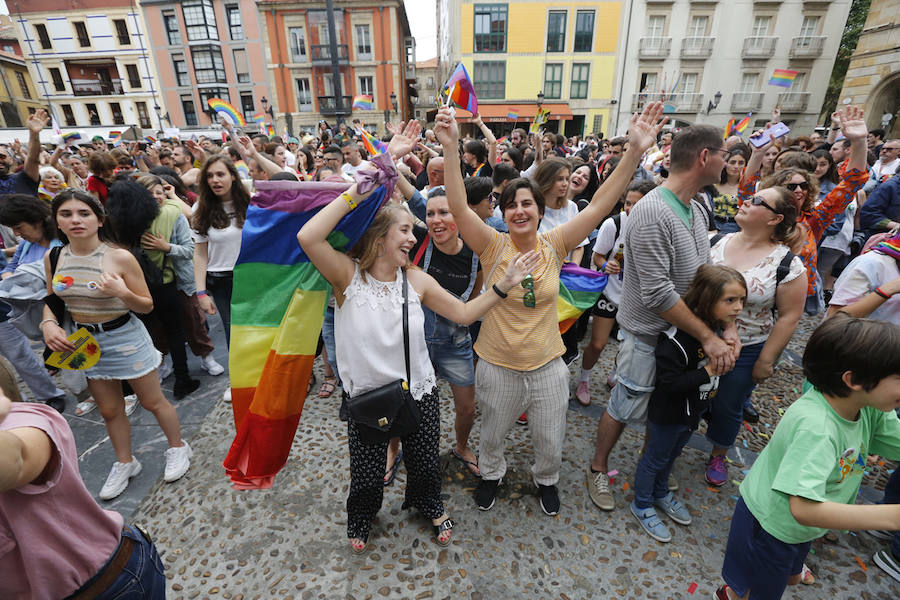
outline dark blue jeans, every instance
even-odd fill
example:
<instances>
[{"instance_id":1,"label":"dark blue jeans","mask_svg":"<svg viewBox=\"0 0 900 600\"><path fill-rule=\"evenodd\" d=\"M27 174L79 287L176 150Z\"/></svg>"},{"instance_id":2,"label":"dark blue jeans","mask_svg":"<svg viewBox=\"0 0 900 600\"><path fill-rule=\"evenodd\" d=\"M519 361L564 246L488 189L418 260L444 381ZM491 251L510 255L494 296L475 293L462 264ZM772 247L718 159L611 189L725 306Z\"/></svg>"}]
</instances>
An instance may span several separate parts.
<instances>
[{"instance_id":1,"label":"dark blue jeans","mask_svg":"<svg viewBox=\"0 0 900 600\"><path fill-rule=\"evenodd\" d=\"M886 485L882 503L889 504L900 504L900 469L896 469ZM890 547L891 553L895 559L900 560L900 532L896 532L893 536Z\"/></svg>"},{"instance_id":2,"label":"dark blue jeans","mask_svg":"<svg viewBox=\"0 0 900 600\"><path fill-rule=\"evenodd\" d=\"M128 562L119 576L104 592L97 596L97 600L165 600L166 594L166 579L164 573L164 568L154 544L146 539L136 528L126 525L123 531L123 536L131 539L134 543L131 555ZM92 583L93 578L82 587L86 588Z\"/></svg>"},{"instance_id":3,"label":"dark blue jeans","mask_svg":"<svg viewBox=\"0 0 900 600\"><path fill-rule=\"evenodd\" d=\"M723 448L728 448L732 446L740 429L743 418L743 404L748 395L755 385L752 378L752 371L764 345L764 342L743 347L732 371L723 375L720 379L717 393L711 403L709 424L706 436L708 440L718 447Z\"/></svg>"},{"instance_id":4,"label":"dark blue jeans","mask_svg":"<svg viewBox=\"0 0 900 600\"><path fill-rule=\"evenodd\" d=\"M216 306L216 310L222 321L226 337L226 345L230 348L231 314L231 306L233 286L233 272L208 272L206 281L207 285L207 291L212 298Z\"/></svg>"},{"instance_id":5,"label":"dark blue jeans","mask_svg":"<svg viewBox=\"0 0 900 600\"><path fill-rule=\"evenodd\" d=\"M641 509L652 507L655 499L663 498L669 493L668 486L668 480L671 469L675 461L690 438L692 431L687 425L659 425L648 420L647 425L648 445L640 459L635 474L634 489L635 495L634 504Z\"/></svg>"}]
</instances>

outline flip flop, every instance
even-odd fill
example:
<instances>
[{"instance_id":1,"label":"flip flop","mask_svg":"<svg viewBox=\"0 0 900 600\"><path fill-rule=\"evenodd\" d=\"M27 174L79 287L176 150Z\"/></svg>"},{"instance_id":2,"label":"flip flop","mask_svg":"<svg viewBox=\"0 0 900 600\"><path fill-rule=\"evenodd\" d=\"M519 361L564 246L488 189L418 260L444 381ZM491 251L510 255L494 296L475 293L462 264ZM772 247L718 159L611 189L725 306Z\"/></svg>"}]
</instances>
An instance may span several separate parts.
<instances>
[{"instance_id":1,"label":"flip flop","mask_svg":"<svg viewBox=\"0 0 900 600\"><path fill-rule=\"evenodd\" d=\"M76 403L75 416L83 416L93 411L96 407L96 403L91 399Z\"/></svg>"},{"instance_id":2,"label":"flip flop","mask_svg":"<svg viewBox=\"0 0 900 600\"><path fill-rule=\"evenodd\" d=\"M325 378L318 392L318 398L327 398L332 395L336 388L336 377L325 377Z\"/></svg>"},{"instance_id":3,"label":"flip flop","mask_svg":"<svg viewBox=\"0 0 900 600\"><path fill-rule=\"evenodd\" d=\"M392 465L389 469L385 474L384 485L386 487L392 484L395 478L397 469L399 464L403 457L403 453L402 448L398 453Z\"/></svg>"},{"instance_id":4,"label":"flip flop","mask_svg":"<svg viewBox=\"0 0 900 600\"><path fill-rule=\"evenodd\" d=\"M477 477L481 477L480 469L477 462L467 461L455 448L451 450L452 455L464 465L470 473Z\"/></svg>"}]
</instances>

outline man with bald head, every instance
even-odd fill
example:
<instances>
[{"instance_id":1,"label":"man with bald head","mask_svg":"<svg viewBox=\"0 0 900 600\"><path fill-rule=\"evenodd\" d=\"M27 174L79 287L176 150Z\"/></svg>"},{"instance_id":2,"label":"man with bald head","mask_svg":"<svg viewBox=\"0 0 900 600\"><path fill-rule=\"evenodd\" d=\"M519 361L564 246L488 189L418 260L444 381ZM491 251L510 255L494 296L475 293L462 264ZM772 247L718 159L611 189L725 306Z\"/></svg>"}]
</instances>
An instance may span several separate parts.
<instances>
[{"instance_id":1,"label":"man with bald head","mask_svg":"<svg viewBox=\"0 0 900 600\"><path fill-rule=\"evenodd\" d=\"M444 160L442 156L437 156L430 159L427 164L426 171L428 182L424 189L420 191L427 198L429 193L436 187L442 187L444 184Z\"/></svg>"},{"instance_id":2,"label":"man with bald head","mask_svg":"<svg viewBox=\"0 0 900 600\"><path fill-rule=\"evenodd\" d=\"M737 135L732 135L727 138L724 144L725 149L730 151L736 146L743 142L741 136Z\"/></svg>"}]
</instances>

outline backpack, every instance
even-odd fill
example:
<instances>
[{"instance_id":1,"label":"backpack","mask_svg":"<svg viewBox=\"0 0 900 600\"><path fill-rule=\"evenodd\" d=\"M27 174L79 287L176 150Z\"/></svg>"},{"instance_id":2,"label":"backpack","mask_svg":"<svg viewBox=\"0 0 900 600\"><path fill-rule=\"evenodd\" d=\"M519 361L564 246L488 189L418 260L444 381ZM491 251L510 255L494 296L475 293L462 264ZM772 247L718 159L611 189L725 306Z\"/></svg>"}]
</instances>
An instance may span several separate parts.
<instances>
[{"instance_id":1,"label":"backpack","mask_svg":"<svg viewBox=\"0 0 900 600\"><path fill-rule=\"evenodd\" d=\"M776 269L776 278L775 283L776 289L775 291L777 295L777 288L789 272L791 262L796 255L789 250L788 250ZM718 233L710 239L710 246L711 248L717 244L726 234L724 233ZM774 317L776 312L776 308L774 304L772 310Z\"/></svg>"}]
</instances>

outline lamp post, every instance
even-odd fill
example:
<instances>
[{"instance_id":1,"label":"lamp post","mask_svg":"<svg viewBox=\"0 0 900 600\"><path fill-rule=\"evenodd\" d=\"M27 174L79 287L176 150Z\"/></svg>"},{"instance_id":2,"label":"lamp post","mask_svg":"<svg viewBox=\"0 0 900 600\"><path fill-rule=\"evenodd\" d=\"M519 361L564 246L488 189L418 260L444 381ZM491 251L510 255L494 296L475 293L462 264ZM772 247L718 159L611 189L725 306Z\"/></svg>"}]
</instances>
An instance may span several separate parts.
<instances>
[{"instance_id":1,"label":"lamp post","mask_svg":"<svg viewBox=\"0 0 900 600\"><path fill-rule=\"evenodd\" d=\"M398 109L397 96L395 92L390 93L390 101L394 112L398 112Z\"/></svg>"},{"instance_id":2,"label":"lamp post","mask_svg":"<svg viewBox=\"0 0 900 600\"><path fill-rule=\"evenodd\" d=\"M721 91L717 91L713 98L713 101L708 101L708 104L706 113L709 114L712 110L717 108L722 98L722 94Z\"/></svg>"},{"instance_id":3,"label":"lamp post","mask_svg":"<svg viewBox=\"0 0 900 600\"><path fill-rule=\"evenodd\" d=\"M274 124L275 117L273 107L269 106L269 101L264 95L260 100L263 110L263 112L269 114L272 118Z\"/></svg>"}]
</instances>

